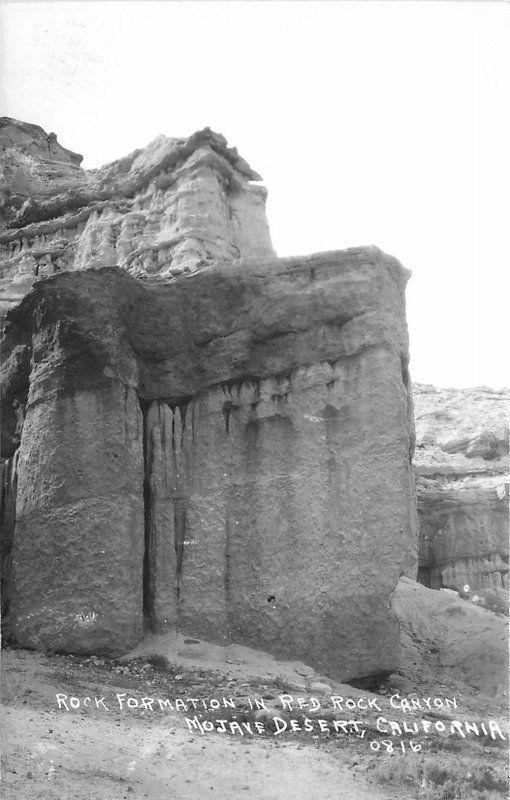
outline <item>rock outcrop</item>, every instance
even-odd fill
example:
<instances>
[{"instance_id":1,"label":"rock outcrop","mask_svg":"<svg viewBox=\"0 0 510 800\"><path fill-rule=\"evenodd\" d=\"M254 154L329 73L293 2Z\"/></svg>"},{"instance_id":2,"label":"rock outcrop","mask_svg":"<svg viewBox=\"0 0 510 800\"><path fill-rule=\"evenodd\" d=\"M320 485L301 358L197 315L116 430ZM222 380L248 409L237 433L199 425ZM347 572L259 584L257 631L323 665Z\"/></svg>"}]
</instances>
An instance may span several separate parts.
<instances>
[{"instance_id":1,"label":"rock outcrop","mask_svg":"<svg viewBox=\"0 0 510 800\"><path fill-rule=\"evenodd\" d=\"M79 166L82 157L61 147L53 134L47 135L40 127L8 118L0 118L0 145L4 167L0 177L0 216L4 229L0 234L0 314L19 301L36 280L64 270L88 269L116 264L134 275L156 275L170 277L218 262L235 261L243 257L268 257L274 255L265 214L266 188L255 183L260 177L221 136L207 128L184 139L159 136L148 146L97 170L84 171Z\"/></svg>"},{"instance_id":2,"label":"rock outcrop","mask_svg":"<svg viewBox=\"0 0 510 800\"><path fill-rule=\"evenodd\" d=\"M417 573L416 513L412 469L413 424L404 300L408 271L374 247L285 259L273 257L264 214L264 190L248 182L258 177L219 135L206 131L184 140L160 138L146 149L93 173L81 173L80 182L55 196L47 189L20 205L21 191L13 192L9 230L2 235L12 281L19 275L19 258L50 258L58 273L42 278L40 261L30 276L34 288L8 312L2 354L4 490L3 536L6 630L23 647L78 652L125 653L147 632L178 630L222 644L234 642L303 661L344 679L392 671L398 662L400 632L387 603L400 575ZM67 214L68 204L77 193L88 202ZM69 182L79 168L70 155ZM39 174L40 147L31 157ZM55 254L64 232L67 243Z\"/></svg>"},{"instance_id":3,"label":"rock outcrop","mask_svg":"<svg viewBox=\"0 0 510 800\"><path fill-rule=\"evenodd\" d=\"M406 678L407 690L414 691L417 685L443 685L450 697L466 693L466 684L489 697L503 699L508 689L508 625L506 619L446 592L433 591L406 577L400 579L391 599L391 606L399 621L401 633L402 657L399 673Z\"/></svg>"},{"instance_id":4,"label":"rock outcrop","mask_svg":"<svg viewBox=\"0 0 510 800\"><path fill-rule=\"evenodd\" d=\"M419 546L419 580L432 588L447 587L461 592L467 584L470 595L491 590L508 590L509 463L508 458L508 391L484 388L470 389L437 389L431 386L415 385L413 389L416 424L416 449L414 458L420 527Z\"/></svg>"}]
</instances>

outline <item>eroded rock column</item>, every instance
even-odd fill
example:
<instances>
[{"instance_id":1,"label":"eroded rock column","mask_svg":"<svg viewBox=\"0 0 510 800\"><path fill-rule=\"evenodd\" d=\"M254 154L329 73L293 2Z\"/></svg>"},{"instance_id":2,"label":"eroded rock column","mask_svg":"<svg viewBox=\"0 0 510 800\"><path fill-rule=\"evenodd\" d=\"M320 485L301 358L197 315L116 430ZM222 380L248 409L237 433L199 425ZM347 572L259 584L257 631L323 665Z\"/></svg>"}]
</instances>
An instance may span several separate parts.
<instances>
[{"instance_id":1,"label":"eroded rock column","mask_svg":"<svg viewBox=\"0 0 510 800\"><path fill-rule=\"evenodd\" d=\"M140 639L142 626L143 506L141 487L143 482L142 419L135 391L118 383L99 389L60 393L28 406L19 448L17 471L16 531L12 552L12 593L8 627L22 647L80 653L124 651Z\"/></svg>"}]
</instances>

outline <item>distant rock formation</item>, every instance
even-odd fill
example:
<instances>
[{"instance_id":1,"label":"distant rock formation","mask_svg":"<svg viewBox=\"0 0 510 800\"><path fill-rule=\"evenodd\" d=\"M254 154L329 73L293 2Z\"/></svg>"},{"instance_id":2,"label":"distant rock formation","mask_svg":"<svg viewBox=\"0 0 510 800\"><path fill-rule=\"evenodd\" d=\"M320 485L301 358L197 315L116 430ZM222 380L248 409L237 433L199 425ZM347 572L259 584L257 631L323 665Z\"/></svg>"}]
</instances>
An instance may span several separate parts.
<instances>
[{"instance_id":1,"label":"distant rock formation","mask_svg":"<svg viewBox=\"0 0 510 800\"><path fill-rule=\"evenodd\" d=\"M508 590L509 459L508 454L509 431L508 427L509 391L484 388L466 389L442 389L416 384L413 388L417 439L414 459L420 528L419 545L419 581L432 588L448 587L461 592L467 584L470 594L490 589Z\"/></svg>"},{"instance_id":2,"label":"distant rock formation","mask_svg":"<svg viewBox=\"0 0 510 800\"><path fill-rule=\"evenodd\" d=\"M10 229L3 234L12 283L19 277L19 253L36 262L49 255L55 275L30 274L34 288L8 312L2 354L3 407L2 454L6 456L2 537L7 632L22 646L82 653L122 653L138 642L146 631L178 630L220 643L236 642L305 661L344 679L393 671L399 660L399 630L388 601L400 575L417 575L416 510L411 462L413 433L404 292L409 273L394 259L371 247L282 260L273 257L264 212L265 191L248 183L256 176L220 136L207 130L181 141L161 138L144 150L90 174L56 197L49 193L19 205L21 179L10 207ZM87 193L82 206L67 206L77 192ZM75 163L70 155L65 179L74 180Z\"/></svg>"}]
</instances>

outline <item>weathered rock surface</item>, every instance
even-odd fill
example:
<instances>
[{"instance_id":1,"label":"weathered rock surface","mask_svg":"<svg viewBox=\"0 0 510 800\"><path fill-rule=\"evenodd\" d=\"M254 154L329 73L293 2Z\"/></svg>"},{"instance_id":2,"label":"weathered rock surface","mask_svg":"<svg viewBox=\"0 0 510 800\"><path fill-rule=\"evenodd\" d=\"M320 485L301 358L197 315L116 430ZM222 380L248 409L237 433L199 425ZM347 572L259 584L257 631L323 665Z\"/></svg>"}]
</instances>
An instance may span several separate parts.
<instances>
[{"instance_id":1,"label":"weathered rock surface","mask_svg":"<svg viewBox=\"0 0 510 800\"><path fill-rule=\"evenodd\" d=\"M0 148L3 166L0 175L0 219L3 229L0 233L0 316L21 299L37 280L60 271L117 265L136 275L157 275L170 277L221 261L234 261L244 257L267 257L274 256L265 213L266 188L251 182L261 179L226 141L223 136L206 129L187 138L158 137L146 147L99 169L85 171L80 167L81 157L61 147L53 134L46 134L41 127L8 118L0 118Z\"/></svg>"},{"instance_id":2,"label":"weathered rock surface","mask_svg":"<svg viewBox=\"0 0 510 800\"><path fill-rule=\"evenodd\" d=\"M508 391L483 388L460 390L414 385L413 390L416 425L416 448L414 457L420 526L419 569L420 581L433 588L448 587L460 591L468 584L471 593L492 589L508 590L508 531L509 517L508 494L509 479L508 442Z\"/></svg>"},{"instance_id":3,"label":"weathered rock surface","mask_svg":"<svg viewBox=\"0 0 510 800\"><path fill-rule=\"evenodd\" d=\"M0 168L0 199L1 219L4 226L18 227L28 217L30 207L34 217L36 205L46 202L49 197L71 190L83 182L83 171L80 167L82 156L65 149L58 143L55 133L46 134L39 126L8 118L0 118L0 145L2 156Z\"/></svg>"},{"instance_id":4,"label":"weathered rock surface","mask_svg":"<svg viewBox=\"0 0 510 800\"><path fill-rule=\"evenodd\" d=\"M399 620L403 656L399 671L411 681L411 687L424 682L442 683L447 688L448 696L453 697L459 689L464 691L459 677L470 686L489 696L500 696L508 690L508 627L506 619L448 593L433 591L414 581L404 577L399 580L391 599L391 607Z\"/></svg>"},{"instance_id":5,"label":"weathered rock surface","mask_svg":"<svg viewBox=\"0 0 510 800\"><path fill-rule=\"evenodd\" d=\"M235 642L306 662L342 679L391 671L398 663L399 633L387 601L400 575L416 573L416 524L411 463L413 432L404 305L405 269L373 247L292 259L255 259L209 267L170 281L157 277L141 281L118 267L60 273L40 282L8 315L3 348L3 456L18 459L15 533L5 532L9 563L7 629L23 646L86 652L125 652L140 639L144 630L179 630L220 643Z\"/></svg>"}]
</instances>

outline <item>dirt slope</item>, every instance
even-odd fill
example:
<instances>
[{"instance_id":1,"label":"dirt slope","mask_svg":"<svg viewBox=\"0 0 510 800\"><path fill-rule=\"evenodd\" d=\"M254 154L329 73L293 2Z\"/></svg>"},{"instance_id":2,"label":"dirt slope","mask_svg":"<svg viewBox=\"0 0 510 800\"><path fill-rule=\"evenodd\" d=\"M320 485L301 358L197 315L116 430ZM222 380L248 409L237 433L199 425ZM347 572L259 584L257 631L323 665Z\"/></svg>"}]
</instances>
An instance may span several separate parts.
<instances>
[{"instance_id":1,"label":"dirt slope","mask_svg":"<svg viewBox=\"0 0 510 800\"><path fill-rule=\"evenodd\" d=\"M24 651L12 651L3 653L4 731L3 800L68 800L120 800L126 798L147 798L151 800L213 798L255 797L259 800L285 800L291 797L297 800L337 800L340 796L354 800L372 800L406 796L397 790L388 793L381 787L376 796L363 771L357 775L356 748L325 749L318 738L276 740L274 735L267 737L204 735L189 732L180 713L134 712L107 713L101 709L68 712L56 709L55 694L58 690L68 695L107 697L107 703L118 691L141 697L133 685L142 688L146 681L127 672L112 672L109 668L62 656L44 656ZM218 674L210 672L205 680L213 683L202 687L203 696L217 694Z\"/></svg>"},{"instance_id":2,"label":"dirt slope","mask_svg":"<svg viewBox=\"0 0 510 800\"><path fill-rule=\"evenodd\" d=\"M280 662L262 652L236 646L223 648L183 637L152 637L127 657L119 661L8 650L2 653L3 800L136 800L197 800L236 800L243 797L270 800L501 800L507 796L506 755L508 744L506 676L500 664L505 623L493 613L404 580L392 601L400 619L403 648L401 669L371 691L333 682L301 662ZM452 719L472 722L480 727L480 735L456 736L434 732L402 735L382 733L375 722L380 715L403 724L449 725ZM196 714L202 723L220 718L253 726L258 721L266 729L258 734L203 733L185 722ZM176 698L233 699L236 709L185 711L176 711ZM292 717L302 726L305 715L314 722L313 732L276 733L271 721L276 713L289 724ZM347 733L317 730L316 717L323 717L331 728L333 718L355 719L360 727ZM403 714L393 706L395 695L417 701L419 709ZM171 699L171 708L143 707L143 697ZM298 709L299 697L309 703L312 695L319 699L320 713ZM464 625L473 624L488 637L477 646ZM481 735L480 723L491 719L502 735ZM268 710L252 711L248 707L247 697L263 699ZM279 709L281 695L293 695L292 713ZM350 701L351 709L333 710L331 696ZM458 708L447 708L445 698L456 700ZM68 707L57 708L57 692ZM493 664L493 680L479 680L491 670ZM80 707L73 710L71 697L80 699ZM92 698L89 707L83 707L84 697ZM457 654L444 664L446 653ZM466 659L476 666L466 671ZM485 646L487 653L485 660L479 656ZM493 685L499 676L505 685ZM122 694L122 710L116 695Z\"/></svg>"}]
</instances>

